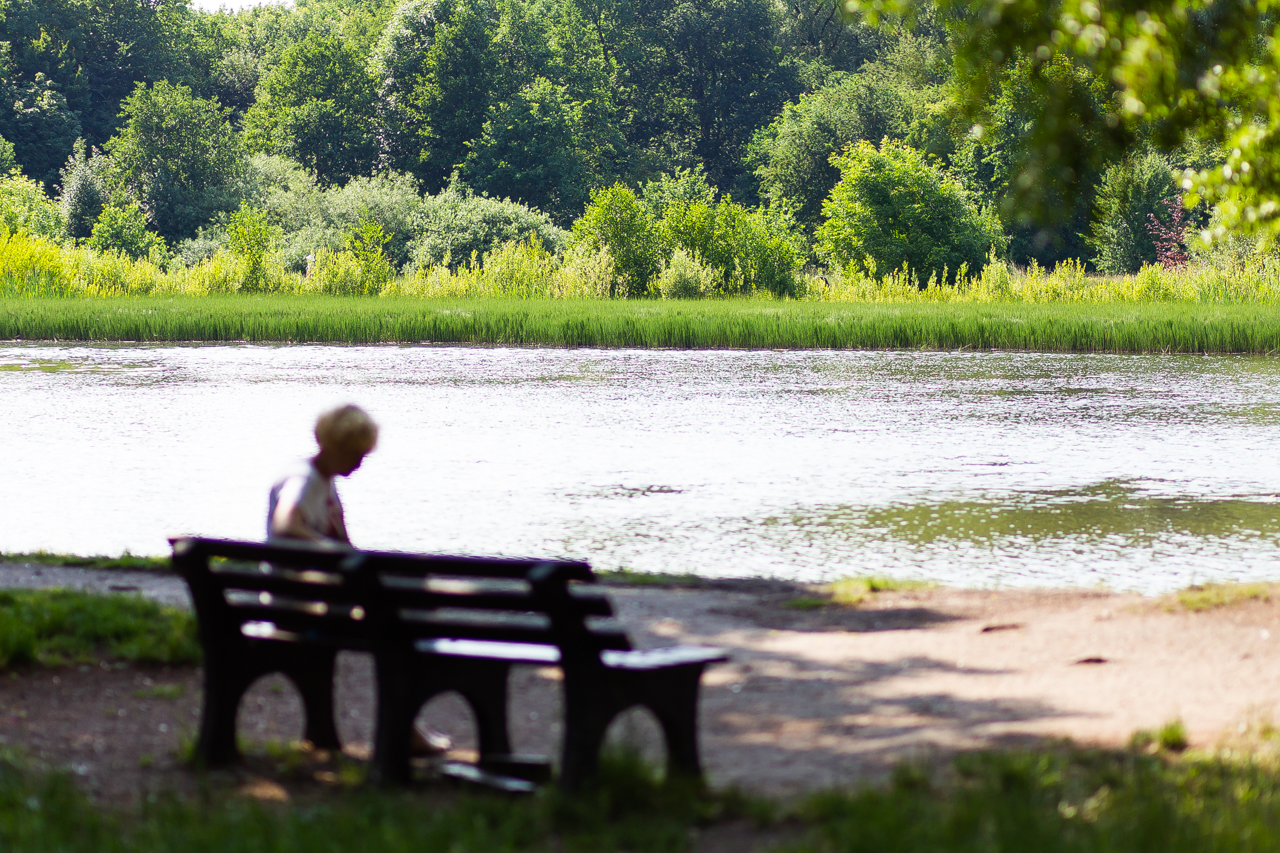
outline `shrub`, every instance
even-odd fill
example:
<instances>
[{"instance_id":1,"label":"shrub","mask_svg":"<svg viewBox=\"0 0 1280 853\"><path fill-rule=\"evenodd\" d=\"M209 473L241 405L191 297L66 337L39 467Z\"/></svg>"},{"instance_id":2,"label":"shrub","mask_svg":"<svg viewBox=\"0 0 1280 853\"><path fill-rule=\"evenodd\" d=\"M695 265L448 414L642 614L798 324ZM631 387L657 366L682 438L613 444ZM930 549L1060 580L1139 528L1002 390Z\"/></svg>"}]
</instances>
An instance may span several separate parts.
<instances>
[{"instance_id":1,"label":"shrub","mask_svg":"<svg viewBox=\"0 0 1280 853\"><path fill-rule=\"evenodd\" d=\"M566 252L559 268L555 271L552 288L552 295L562 298L596 299L609 297L616 272L612 256L607 247L593 250L583 246L575 246Z\"/></svg>"},{"instance_id":2,"label":"shrub","mask_svg":"<svg viewBox=\"0 0 1280 853\"><path fill-rule=\"evenodd\" d=\"M227 228L227 248L243 265L243 278L241 289L246 292L260 292L269 289L267 279L267 258L278 238L278 230L269 224L265 214L242 203L241 208L231 215Z\"/></svg>"},{"instance_id":3,"label":"shrub","mask_svg":"<svg viewBox=\"0 0 1280 853\"><path fill-rule=\"evenodd\" d=\"M392 277L392 268L384 253L384 247L390 238L379 224L362 218L357 223L348 236L347 249L359 264L361 280L360 291L362 295L378 294Z\"/></svg>"},{"instance_id":4,"label":"shrub","mask_svg":"<svg viewBox=\"0 0 1280 853\"><path fill-rule=\"evenodd\" d=\"M762 290L781 296L794 296L797 288L796 274L806 253L803 240L793 220L782 205L776 205L750 210L726 198L713 206L703 200L670 202L659 227L668 252L683 248L695 259L718 272L718 289L727 294L751 293Z\"/></svg>"},{"instance_id":5,"label":"shrub","mask_svg":"<svg viewBox=\"0 0 1280 853\"><path fill-rule=\"evenodd\" d=\"M392 281L392 269L382 250L388 238L377 223L361 220L348 235L346 247L338 252L323 248L317 251L308 273L307 289L332 295L351 296L369 296L381 294Z\"/></svg>"},{"instance_id":6,"label":"shrub","mask_svg":"<svg viewBox=\"0 0 1280 853\"><path fill-rule=\"evenodd\" d=\"M409 245L409 253L415 266L426 268L439 264L455 267L481 257L505 243L523 241L535 236L549 251L560 252L568 241L566 232L555 226L547 215L537 210L509 200L500 200L476 194L455 182L439 194L425 197L413 223L413 229L417 235Z\"/></svg>"},{"instance_id":7,"label":"shrub","mask_svg":"<svg viewBox=\"0 0 1280 853\"><path fill-rule=\"evenodd\" d=\"M717 271L701 263L683 248L677 248L657 278L657 288L664 299L693 299L715 294L718 276Z\"/></svg>"},{"instance_id":8,"label":"shrub","mask_svg":"<svg viewBox=\"0 0 1280 853\"><path fill-rule=\"evenodd\" d=\"M122 206L110 204L105 207L93 227L87 245L95 251L119 253L133 259L150 258L160 266L167 263L169 256L166 244L160 236L148 230L146 217L136 202L131 201Z\"/></svg>"},{"instance_id":9,"label":"shrub","mask_svg":"<svg viewBox=\"0 0 1280 853\"><path fill-rule=\"evenodd\" d=\"M675 202L687 204L702 202L709 206L715 203L715 191L707 181L703 167L700 164L691 169L678 169L671 173L665 173L644 185L641 198L645 206L654 218L661 219L666 213L668 207Z\"/></svg>"},{"instance_id":10,"label":"shrub","mask_svg":"<svg viewBox=\"0 0 1280 853\"><path fill-rule=\"evenodd\" d=\"M980 210L960 181L907 145L886 140L877 148L866 141L850 147L832 161L841 171L841 178L823 205L826 221L816 231L818 255L829 264L841 267L852 264L885 272L906 268L921 283L934 276L953 281L961 267L978 270L993 250L1002 252L1006 243L995 215L987 210Z\"/></svg>"},{"instance_id":11,"label":"shrub","mask_svg":"<svg viewBox=\"0 0 1280 853\"><path fill-rule=\"evenodd\" d=\"M0 178L0 220L10 232L24 231L32 234L55 239L63 235L65 224L59 206L48 198L39 184L14 172Z\"/></svg>"},{"instance_id":12,"label":"shrub","mask_svg":"<svg viewBox=\"0 0 1280 853\"><path fill-rule=\"evenodd\" d=\"M613 296L636 296L645 294L661 269L664 252L657 225L653 217L632 190L620 183L595 192L582 217L574 223L573 231L577 241L593 251L608 249L614 260L614 281L610 291Z\"/></svg>"},{"instance_id":13,"label":"shrub","mask_svg":"<svg viewBox=\"0 0 1280 853\"><path fill-rule=\"evenodd\" d=\"M1155 264L1158 259L1157 245L1149 227L1151 216L1166 226L1171 222L1170 210L1162 202L1178 195L1170 162L1164 155L1156 152L1147 152L1111 166L1104 174L1098 189L1095 205L1095 218L1087 241L1097 254L1096 265L1101 272L1113 274L1135 273L1145 264Z\"/></svg>"},{"instance_id":14,"label":"shrub","mask_svg":"<svg viewBox=\"0 0 1280 853\"><path fill-rule=\"evenodd\" d=\"M45 238L21 231L12 232L0 225L0 296L65 296L72 285L65 269L59 247Z\"/></svg>"},{"instance_id":15,"label":"shrub","mask_svg":"<svg viewBox=\"0 0 1280 853\"><path fill-rule=\"evenodd\" d=\"M351 253L344 251L331 251L327 249L320 249L316 253L307 276L307 290L332 295L344 296L365 295L359 263Z\"/></svg>"}]
</instances>

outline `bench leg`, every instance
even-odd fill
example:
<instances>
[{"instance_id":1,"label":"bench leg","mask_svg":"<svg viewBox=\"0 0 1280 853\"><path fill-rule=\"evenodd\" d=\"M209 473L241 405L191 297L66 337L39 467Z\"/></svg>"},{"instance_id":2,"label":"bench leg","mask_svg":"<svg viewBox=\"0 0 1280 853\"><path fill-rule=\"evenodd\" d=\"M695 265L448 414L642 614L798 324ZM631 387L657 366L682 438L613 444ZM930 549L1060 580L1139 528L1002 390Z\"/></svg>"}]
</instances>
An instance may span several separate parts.
<instances>
[{"instance_id":1,"label":"bench leg","mask_svg":"<svg viewBox=\"0 0 1280 853\"><path fill-rule=\"evenodd\" d=\"M193 758L198 766L208 768L225 766L235 761L238 756L236 737L236 720L239 703L244 693L257 674L246 672L243 667L208 655L204 665L204 696L200 730Z\"/></svg>"},{"instance_id":2,"label":"bench leg","mask_svg":"<svg viewBox=\"0 0 1280 853\"><path fill-rule=\"evenodd\" d=\"M652 710L664 730L668 759L668 774L700 777L702 773L698 745L698 724L697 719L699 686L703 665L696 665L655 673L655 678L640 680L648 683L643 703Z\"/></svg>"},{"instance_id":3,"label":"bench leg","mask_svg":"<svg viewBox=\"0 0 1280 853\"><path fill-rule=\"evenodd\" d=\"M566 672L564 695L564 734L559 785L568 792L578 791L585 782L597 774L601 749L607 728L618 709L606 684L588 684L585 679L574 679Z\"/></svg>"},{"instance_id":4,"label":"bench leg","mask_svg":"<svg viewBox=\"0 0 1280 853\"><path fill-rule=\"evenodd\" d=\"M298 664L291 668L289 674L299 689L305 710L305 738L319 749L340 749L341 745L334 718L334 672L336 652L323 653L318 650L308 650L309 654Z\"/></svg>"},{"instance_id":5,"label":"bench leg","mask_svg":"<svg viewBox=\"0 0 1280 853\"><path fill-rule=\"evenodd\" d=\"M470 705L476 721L480 760L482 764L486 756L508 756L511 750L508 723L508 685L510 665L502 661L466 660L465 665L468 670L467 674L455 676L452 682Z\"/></svg>"},{"instance_id":6,"label":"bench leg","mask_svg":"<svg viewBox=\"0 0 1280 853\"><path fill-rule=\"evenodd\" d=\"M413 721L417 711L417 705L411 705L405 667L398 661L388 661L380 655L377 660L377 710L374 751L370 775L371 780L377 784L387 786L408 784L412 777L410 754Z\"/></svg>"}]
</instances>

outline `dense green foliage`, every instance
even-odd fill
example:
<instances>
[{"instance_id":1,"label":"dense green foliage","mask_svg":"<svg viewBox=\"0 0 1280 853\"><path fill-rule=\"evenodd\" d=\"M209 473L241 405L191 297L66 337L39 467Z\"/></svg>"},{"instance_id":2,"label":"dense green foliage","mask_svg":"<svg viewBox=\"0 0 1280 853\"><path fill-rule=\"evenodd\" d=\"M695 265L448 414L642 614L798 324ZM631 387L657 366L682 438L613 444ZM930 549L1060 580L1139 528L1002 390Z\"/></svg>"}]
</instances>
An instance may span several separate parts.
<instances>
[{"instance_id":1,"label":"dense green foliage","mask_svg":"<svg viewBox=\"0 0 1280 853\"><path fill-rule=\"evenodd\" d=\"M31 664L54 666L68 663L113 660L141 663L192 664L199 662L200 654L194 617L188 612L165 607L139 596L97 595L59 590L34 590L30 591L0 591L0 669Z\"/></svg>"},{"instance_id":2,"label":"dense green foliage","mask_svg":"<svg viewBox=\"0 0 1280 853\"><path fill-rule=\"evenodd\" d=\"M961 182L927 160L921 153L903 144L886 141L878 149L866 141L856 144L833 161L843 175L824 206L825 222L816 232L818 254L834 267L857 267L882 274L902 269L921 282L934 278L952 281L966 270L978 270L987 258L1003 253L1004 241L999 225L991 213L979 209Z\"/></svg>"},{"instance_id":3,"label":"dense green foliage","mask_svg":"<svg viewBox=\"0 0 1280 853\"><path fill-rule=\"evenodd\" d=\"M1132 274L1157 257L1182 258L1203 233L1227 245L1243 227L1277 221L1268 112L1280 62L1266 52L1276 21L1232 0L1214 0L1197 12L1181 0L1098 10L1083 0L869 0L849 3L766 0L539 0L320 0L210 14L170 0L7 0L0 23L0 174L12 163L60 204L64 240L86 242L105 207L136 203L176 264L192 266L226 251L229 217L247 203L279 234L271 252L291 271L346 269L349 236L365 220L381 227L392 275L439 264L472 266L505 244L535 236L560 265L611 256L613 294L652 296L678 248L680 289L712 296L757 291L795 293L794 270L815 262L844 263L850 251L810 243L850 191L839 175L842 152L861 143L902 153L899 180L867 216L897 215L912 205L911 191L945 173L1002 232L991 239L1015 266L1080 261L1089 269ZM876 223L881 233L924 226L922 256L855 251L881 268L904 260L922 276L974 260L978 242L969 205L950 204L928 216ZM35 204L13 183L0 200L0 215L10 227L53 236ZM656 203L650 188L697 174L707 192L670 211ZM1170 215L1170 204L1204 202L1190 218ZM704 267L719 276L714 287L701 286ZM1151 172L1166 159L1168 180Z\"/></svg>"}]
</instances>

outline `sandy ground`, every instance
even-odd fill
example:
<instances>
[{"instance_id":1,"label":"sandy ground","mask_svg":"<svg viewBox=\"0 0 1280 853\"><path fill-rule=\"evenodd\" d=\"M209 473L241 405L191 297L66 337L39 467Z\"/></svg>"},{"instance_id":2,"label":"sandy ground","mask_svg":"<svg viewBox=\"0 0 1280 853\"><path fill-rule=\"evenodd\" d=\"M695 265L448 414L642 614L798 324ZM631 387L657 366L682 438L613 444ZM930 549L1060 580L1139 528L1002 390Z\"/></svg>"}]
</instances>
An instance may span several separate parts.
<instances>
[{"instance_id":1,"label":"sandy ground","mask_svg":"<svg viewBox=\"0 0 1280 853\"><path fill-rule=\"evenodd\" d=\"M880 781L902 759L939 761L958 750L1064 737L1087 743L1122 745L1135 732L1181 718L1194 745L1210 745L1251 723L1275 719L1280 698L1280 602L1250 602L1203 613L1172 611L1153 599L1092 591L964 591L944 589L880 594L857 608L832 606L806 611L786 606L807 591L781 584L730 582L698 590L616 587L610 591L621 619L642 646L687 642L726 646L733 662L707 671L701 708L702 750L710 782L785 797L820 788ZM0 743L49 766L68 767L100 800L125 802L158 790L195 791L200 783L173 755L195 729L200 691L198 670L83 667L30 671L0 677ZM560 711L555 672L525 668L514 674L512 718L517 749L554 755ZM288 684L278 677L261 680L241 706L241 731L254 744L285 743L301 736L300 705ZM183 601L184 589L175 577L0 566L0 586L64 585L95 589L127 587L169 601ZM351 755L366 755L372 723L372 671L366 656L343 655L339 675L340 731ZM474 746L467 712L458 699L444 696L423 712L455 738L460 753ZM660 756L660 742L652 721L637 713L615 725L615 735ZM259 746L256 758L226 778L233 784L252 784L265 766L281 760ZM333 779L338 769L319 755L307 778Z\"/></svg>"}]
</instances>

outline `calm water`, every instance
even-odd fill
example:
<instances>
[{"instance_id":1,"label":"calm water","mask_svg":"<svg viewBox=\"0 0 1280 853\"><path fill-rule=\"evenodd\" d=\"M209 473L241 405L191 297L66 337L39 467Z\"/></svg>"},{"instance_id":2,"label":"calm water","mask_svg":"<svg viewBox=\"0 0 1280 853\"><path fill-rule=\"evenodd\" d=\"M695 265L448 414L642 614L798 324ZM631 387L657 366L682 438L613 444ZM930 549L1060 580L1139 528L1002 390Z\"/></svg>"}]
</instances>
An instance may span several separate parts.
<instances>
[{"instance_id":1,"label":"calm water","mask_svg":"<svg viewBox=\"0 0 1280 853\"><path fill-rule=\"evenodd\" d=\"M578 555L603 568L820 579L867 572L969 585L1093 584L1157 591L1211 579L1280 578L1280 360L1266 358L929 353L662 352L404 347L72 347L0 346L1 551L162 553L167 534L261 537L268 486L289 460L311 452L310 426L317 411L338 402L357 401L383 422L382 446L342 488L352 535L362 546L449 552Z\"/></svg>"}]
</instances>

